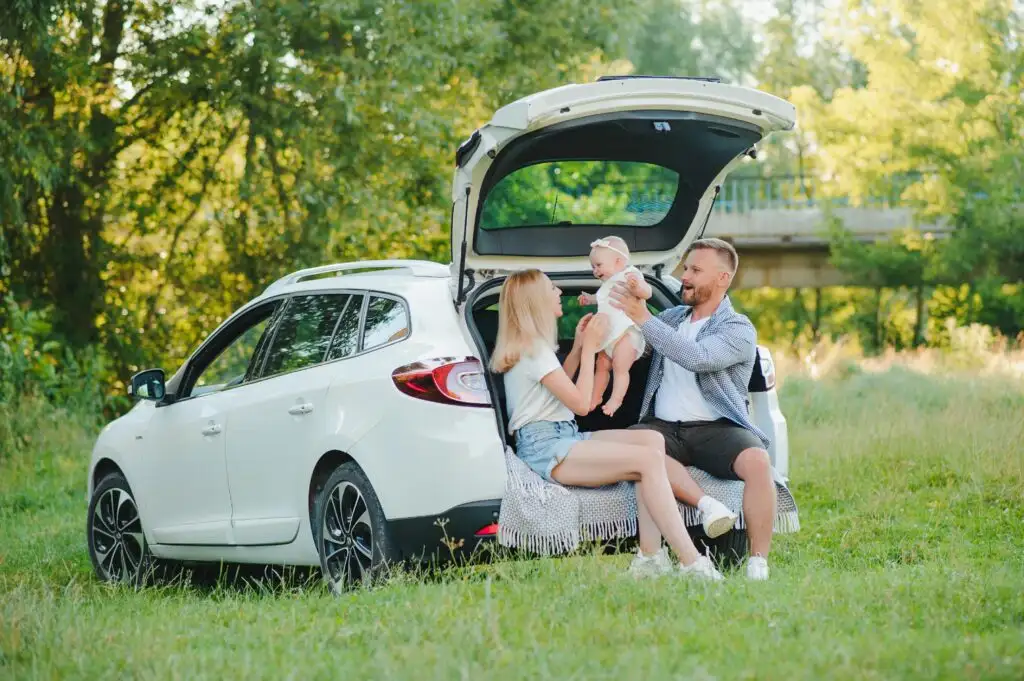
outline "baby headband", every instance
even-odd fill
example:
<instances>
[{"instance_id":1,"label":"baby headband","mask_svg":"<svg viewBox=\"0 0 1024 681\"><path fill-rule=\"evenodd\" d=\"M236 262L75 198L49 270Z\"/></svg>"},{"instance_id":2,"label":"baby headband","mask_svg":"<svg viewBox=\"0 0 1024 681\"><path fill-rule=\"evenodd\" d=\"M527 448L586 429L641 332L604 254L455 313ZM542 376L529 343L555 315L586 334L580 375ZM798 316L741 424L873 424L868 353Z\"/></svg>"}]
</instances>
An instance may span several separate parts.
<instances>
[{"instance_id":1,"label":"baby headband","mask_svg":"<svg viewBox=\"0 0 1024 681\"><path fill-rule=\"evenodd\" d=\"M617 253L627 260L629 259L629 255L619 248L615 246L606 238L602 238L594 241L590 244L590 248L601 247L609 249Z\"/></svg>"}]
</instances>

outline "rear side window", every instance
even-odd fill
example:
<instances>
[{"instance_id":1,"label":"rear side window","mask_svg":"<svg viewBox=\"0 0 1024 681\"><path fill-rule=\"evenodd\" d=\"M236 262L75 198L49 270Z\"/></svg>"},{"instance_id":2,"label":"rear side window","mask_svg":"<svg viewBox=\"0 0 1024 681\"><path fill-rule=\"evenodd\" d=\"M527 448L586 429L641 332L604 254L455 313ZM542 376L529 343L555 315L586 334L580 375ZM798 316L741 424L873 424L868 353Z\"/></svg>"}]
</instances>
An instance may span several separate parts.
<instances>
[{"instance_id":1,"label":"rear side window","mask_svg":"<svg viewBox=\"0 0 1024 681\"><path fill-rule=\"evenodd\" d=\"M358 350L361 311L364 297L361 293L347 296L348 300L337 324L328 355L326 360L333 360L343 358L355 354Z\"/></svg>"},{"instance_id":2,"label":"rear side window","mask_svg":"<svg viewBox=\"0 0 1024 681\"><path fill-rule=\"evenodd\" d=\"M350 297L346 294L315 294L296 296L290 299L282 314L268 352L261 376L268 377L309 367L324 361L337 323Z\"/></svg>"},{"instance_id":3,"label":"rear side window","mask_svg":"<svg viewBox=\"0 0 1024 681\"><path fill-rule=\"evenodd\" d=\"M398 300L379 296L371 296L367 310L362 346L364 350L371 349L406 337L409 333L409 325L408 314L405 304Z\"/></svg>"}]
</instances>

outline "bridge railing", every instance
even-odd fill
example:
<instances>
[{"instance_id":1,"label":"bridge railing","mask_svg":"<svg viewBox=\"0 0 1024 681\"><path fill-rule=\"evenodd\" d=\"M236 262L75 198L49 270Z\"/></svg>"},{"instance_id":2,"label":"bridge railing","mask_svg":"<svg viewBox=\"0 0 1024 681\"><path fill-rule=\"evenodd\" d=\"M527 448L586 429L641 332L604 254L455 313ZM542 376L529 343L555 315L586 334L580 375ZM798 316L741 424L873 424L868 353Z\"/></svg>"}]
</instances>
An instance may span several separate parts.
<instances>
[{"instance_id":1,"label":"bridge railing","mask_svg":"<svg viewBox=\"0 0 1024 681\"><path fill-rule=\"evenodd\" d=\"M855 205L868 208L886 208L907 205L901 198L902 191L918 178L911 176L903 176L889 179L869 195L858 198L855 202L846 196L838 196L829 191L830 185L813 176L799 176L743 177L726 179L713 210L720 213L743 213L768 209L799 209L819 207L826 204L838 207Z\"/></svg>"}]
</instances>

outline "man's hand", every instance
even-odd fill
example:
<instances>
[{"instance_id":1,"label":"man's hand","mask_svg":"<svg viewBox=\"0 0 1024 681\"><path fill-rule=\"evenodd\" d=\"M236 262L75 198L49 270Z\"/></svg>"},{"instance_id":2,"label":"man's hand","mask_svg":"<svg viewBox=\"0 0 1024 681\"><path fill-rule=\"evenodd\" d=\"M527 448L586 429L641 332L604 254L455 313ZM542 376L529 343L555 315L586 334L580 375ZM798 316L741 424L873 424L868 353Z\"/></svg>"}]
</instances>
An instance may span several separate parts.
<instances>
[{"instance_id":1,"label":"man's hand","mask_svg":"<svg viewBox=\"0 0 1024 681\"><path fill-rule=\"evenodd\" d=\"M619 283L611 290L610 297L612 306L625 312L628 317L637 325L641 325L647 321L652 317L647 307L645 300L631 292L629 283ZM631 279L627 276L627 282ZM634 284L633 288L637 288Z\"/></svg>"}]
</instances>

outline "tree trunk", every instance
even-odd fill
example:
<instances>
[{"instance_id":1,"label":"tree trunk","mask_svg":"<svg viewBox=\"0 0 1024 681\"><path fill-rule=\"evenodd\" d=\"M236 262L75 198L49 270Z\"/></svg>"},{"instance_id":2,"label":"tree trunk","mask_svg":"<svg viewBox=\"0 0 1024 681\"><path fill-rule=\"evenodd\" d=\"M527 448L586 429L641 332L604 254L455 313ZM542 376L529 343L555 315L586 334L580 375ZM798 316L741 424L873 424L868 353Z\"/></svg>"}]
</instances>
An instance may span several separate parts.
<instances>
[{"instance_id":1,"label":"tree trunk","mask_svg":"<svg viewBox=\"0 0 1024 681\"><path fill-rule=\"evenodd\" d=\"M50 221L48 259L50 293L57 308L56 327L72 346L81 347L91 344L98 338L95 320L101 306L103 294L96 249L99 238L99 221L84 215L84 197L79 187L69 183L58 190L49 211Z\"/></svg>"},{"instance_id":2,"label":"tree trunk","mask_svg":"<svg viewBox=\"0 0 1024 681\"><path fill-rule=\"evenodd\" d=\"M100 104L92 104L86 133L85 158L81 166L69 158L66 162L68 172L61 186L56 187L48 212L50 221L48 238L50 242L48 267L50 292L57 309L57 328L72 345L80 347L98 341L95 319L103 305L103 283L100 277L104 257L102 235L104 220L103 202L108 190L108 171L118 148L117 122L111 118ZM132 2L124 0L111 0L104 9L96 72L95 88L98 92L114 87L114 65L120 50L126 23ZM89 196L98 197L93 206L88 205ZM81 150L69 150L74 154Z\"/></svg>"}]
</instances>

